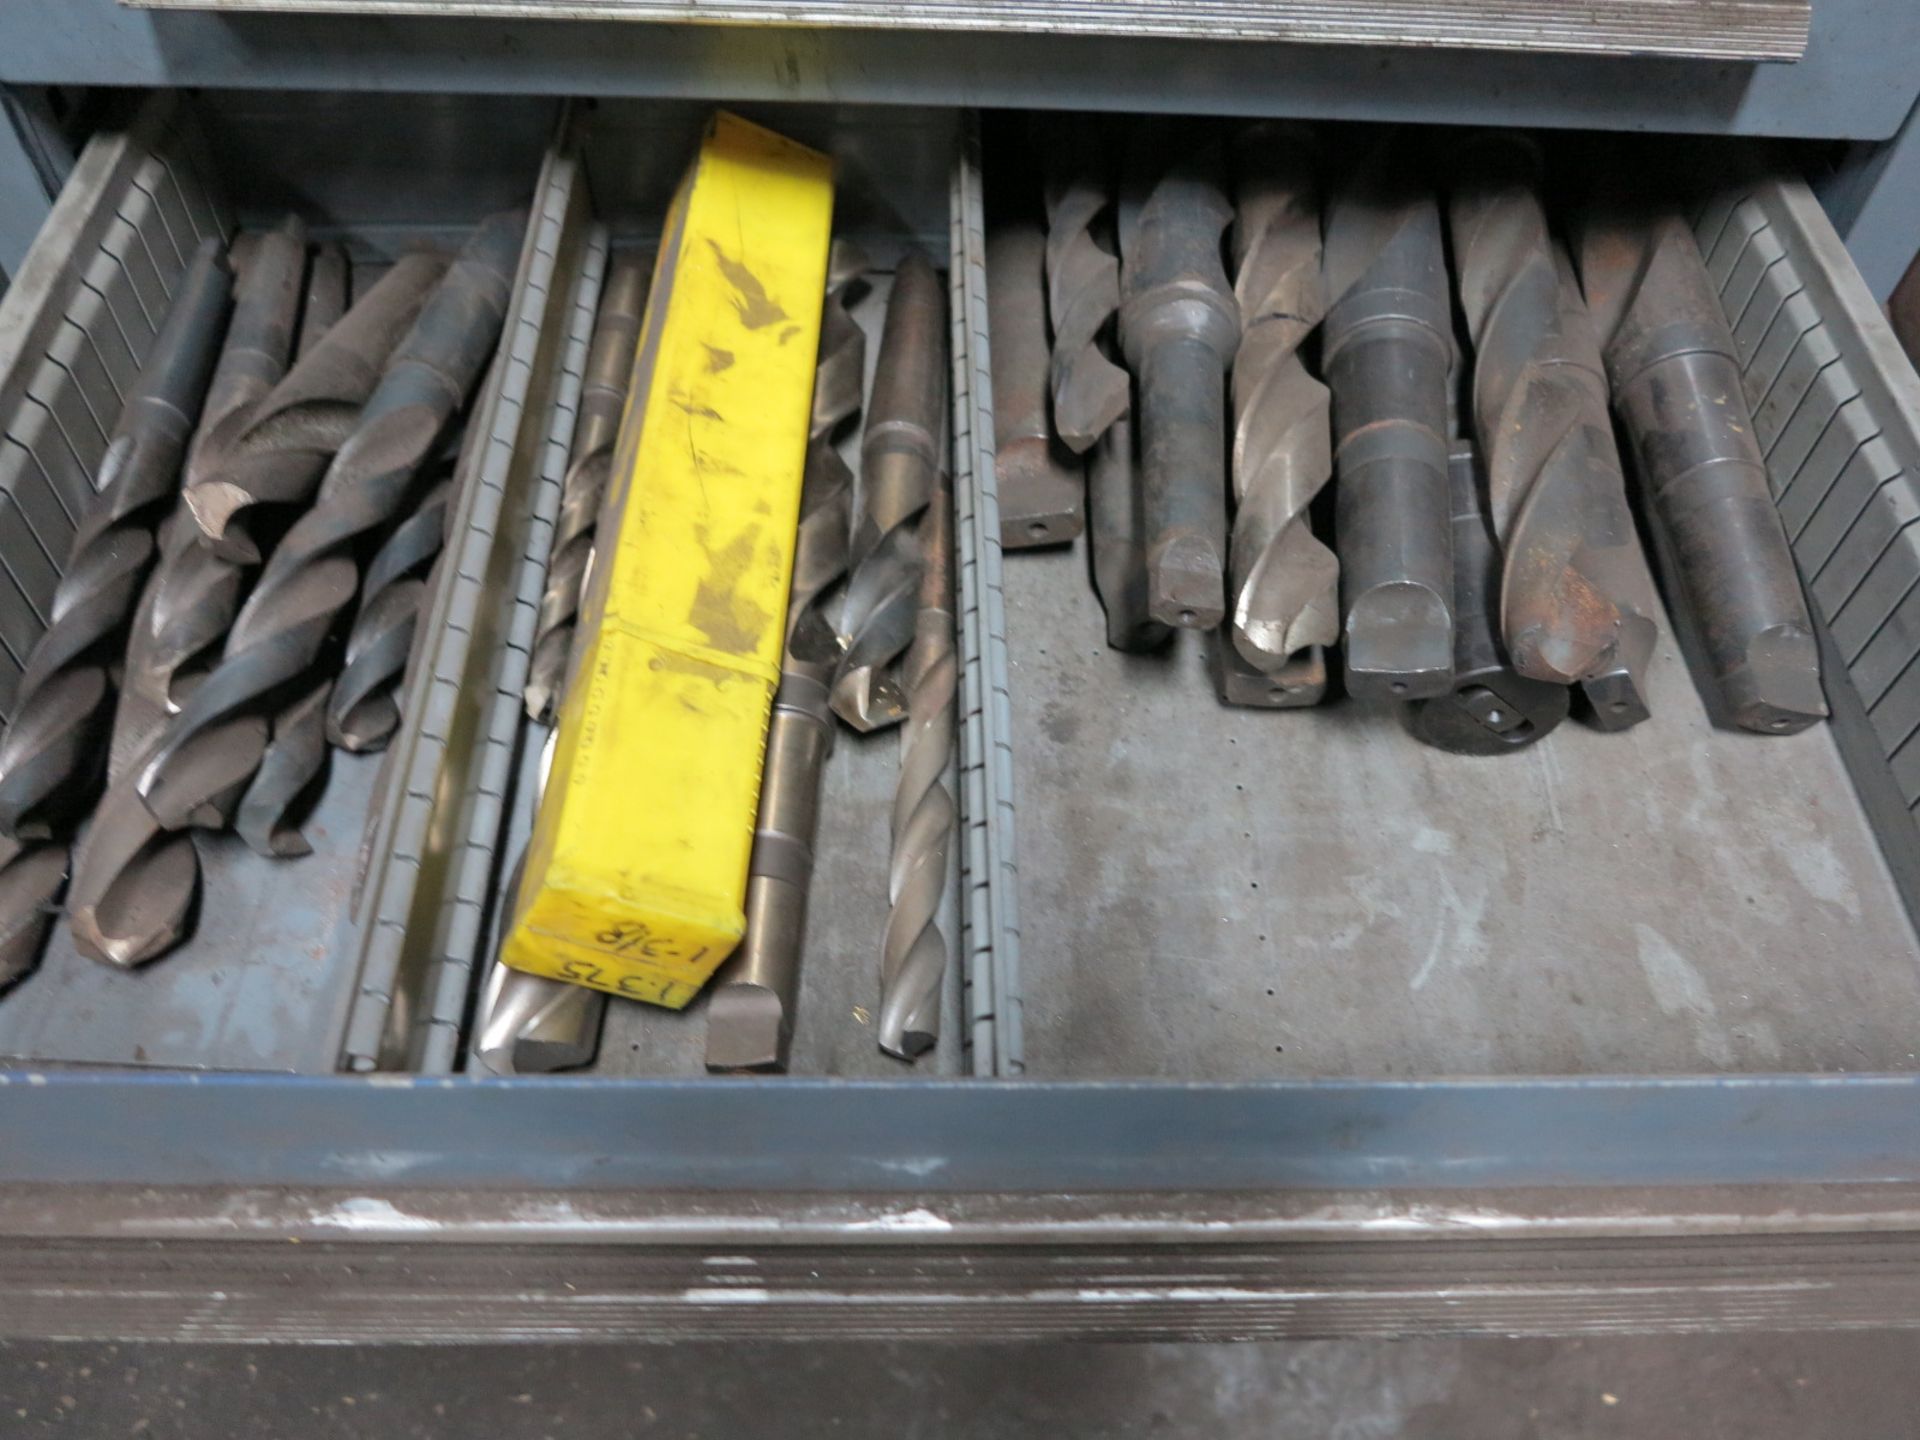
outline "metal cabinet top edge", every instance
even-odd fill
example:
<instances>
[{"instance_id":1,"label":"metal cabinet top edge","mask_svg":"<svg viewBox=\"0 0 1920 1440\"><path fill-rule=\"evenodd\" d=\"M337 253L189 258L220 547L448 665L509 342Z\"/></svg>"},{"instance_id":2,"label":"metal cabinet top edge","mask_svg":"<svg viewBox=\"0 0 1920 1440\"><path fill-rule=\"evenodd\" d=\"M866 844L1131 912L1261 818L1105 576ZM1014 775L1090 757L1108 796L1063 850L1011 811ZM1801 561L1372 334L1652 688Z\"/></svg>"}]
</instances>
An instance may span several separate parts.
<instances>
[{"instance_id":1,"label":"metal cabinet top edge","mask_svg":"<svg viewBox=\"0 0 1920 1440\"><path fill-rule=\"evenodd\" d=\"M1791 64L1638 56L1538 55L1482 50L1121 36L955 32L931 42L924 32L766 25L726 27L588 19L559 23L495 16L276 14L134 10L109 0L10 0L0 8L0 83L620 95L710 99L1139 109L1438 123L1487 123L1877 140L1895 132L1920 92L1920 74L1905 62L1920 44L1920 9L1903 0L1823 0L1814 7L1804 56Z\"/></svg>"},{"instance_id":2,"label":"metal cabinet top edge","mask_svg":"<svg viewBox=\"0 0 1920 1440\"><path fill-rule=\"evenodd\" d=\"M1578 7L1514 4L1509 0L1361 0L1334 10L1314 0L1270 0L1256 7L1233 0L1197 0L1173 7L1156 0L1111 0L1093 8L1053 0L127 0L144 9L249 12L506 16L553 20L691 21L704 24L775 24L949 32L992 31L1263 40L1617 55L1657 55L1748 61L1793 61L1806 51L1810 0L1705 0L1679 8L1663 0L1591 0Z\"/></svg>"}]
</instances>

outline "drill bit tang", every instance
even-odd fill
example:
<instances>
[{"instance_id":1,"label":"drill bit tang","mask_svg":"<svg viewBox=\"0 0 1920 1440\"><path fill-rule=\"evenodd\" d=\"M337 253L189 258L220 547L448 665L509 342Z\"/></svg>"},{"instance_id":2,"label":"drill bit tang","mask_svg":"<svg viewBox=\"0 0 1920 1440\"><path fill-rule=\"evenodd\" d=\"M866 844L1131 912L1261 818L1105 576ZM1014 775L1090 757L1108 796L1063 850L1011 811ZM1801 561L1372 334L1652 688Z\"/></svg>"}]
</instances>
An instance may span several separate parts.
<instances>
[{"instance_id":1,"label":"drill bit tang","mask_svg":"<svg viewBox=\"0 0 1920 1440\"><path fill-rule=\"evenodd\" d=\"M1325 322L1324 364L1332 393L1338 478L1336 536L1340 557L1347 688L1357 696L1402 700L1445 694L1452 688L1454 645L1452 527L1445 438L1447 382L1452 350L1444 254L1437 202L1411 179L1399 157L1380 149L1330 202L1325 261L1333 300Z\"/></svg>"},{"instance_id":2,"label":"drill bit tang","mask_svg":"<svg viewBox=\"0 0 1920 1440\"><path fill-rule=\"evenodd\" d=\"M995 426L996 462L1003 548L1015 549L1069 542L1082 531L1084 481L1055 434L1049 416L1049 357L1044 304L1045 237L1036 224L1017 222L996 226L986 238L986 267Z\"/></svg>"},{"instance_id":3,"label":"drill bit tang","mask_svg":"<svg viewBox=\"0 0 1920 1440\"><path fill-rule=\"evenodd\" d=\"M1161 163L1159 156L1143 155L1135 170L1132 208L1123 218L1120 338L1138 387L1137 423L1145 529L1145 558L1150 616L1163 624L1207 630L1218 625L1226 613L1227 483L1225 460L1225 375L1240 337L1240 313L1221 261L1221 238L1233 216L1222 186L1217 146L1202 144Z\"/></svg>"},{"instance_id":4,"label":"drill bit tang","mask_svg":"<svg viewBox=\"0 0 1920 1440\"><path fill-rule=\"evenodd\" d=\"M1796 733L1826 715L1817 644L1791 551L1768 484L1727 322L1690 232L1676 212L1639 209L1618 198L1602 202L1583 230L1580 259L1586 296L1601 335L1615 402L1636 452L1638 472L1672 558L1673 579L1700 636L1715 690L1733 724L1764 734Z\"/></svg>"}]
</instances>

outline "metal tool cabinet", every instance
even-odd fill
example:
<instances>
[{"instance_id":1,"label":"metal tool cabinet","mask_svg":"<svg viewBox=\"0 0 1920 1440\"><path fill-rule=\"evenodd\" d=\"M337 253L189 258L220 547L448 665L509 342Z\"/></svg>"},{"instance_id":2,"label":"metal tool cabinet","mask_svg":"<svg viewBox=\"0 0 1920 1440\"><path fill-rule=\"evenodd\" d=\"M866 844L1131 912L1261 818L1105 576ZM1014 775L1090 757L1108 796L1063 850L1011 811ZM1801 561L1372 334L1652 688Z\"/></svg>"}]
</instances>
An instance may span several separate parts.
<instances>
[{"instance_id":1,"label":"metal tool cabinet","mask_svg":"<svg viewBox=\"0 0 1920 1440\"><path fill-rule=\"evenodd\" d=\"M494 457L460 524L473 561L437 607L432 692L401 742L411 774L376 815L367 881L337 914L352 977L327 1053L372 1075L13 1067L0 1070L0 1335L333 1339L676 1338L757 1334L1235 1336L1912 1324L1920 1311L1920 952L1907 911L1920 892L1909 690L1919 697L1920 386L1809 187L1747 147L1713 149L1696 228L1734 322L1776 489L1827 633L1836 722L1784 743L1710 731L1669 641L1662 646L1656 722L1624 738L1561 731L1533 759L1481 765L1422 753L1380 717L1228 716L1181 670L1143 674L1103 649L1072 557L999 555L980 246L994 160L967 105L998 103L1132 104L1150 73L1156 105L1883 139L1901 127L1917 81L1894 73L1920 23L1902 3L1819 0L1799 66L1427 52L1265 50L1177 41L695 29L468 19L178 15L21 0L0 12L0 81L158 87L84 153L0 313L0 422L63 413L140 253L299 197L360 237L467 224L505 193L534 201L489 427ZM724 99L839 152L844 206L885 245L917 238L950 264L967 675L962 756L970 1077L913 1076L823 1045L811 1080L696 1079L643 1020L589 1078L484 1082L446 1074L511 807L506 716L518 611L466 628L483 595L522 597L582 329L581 288L611 238L637 239L706 100ZM445 176L390 211L366 182L369 132ZM36 580L10 558L24 521L0 513L0 560L28 613ZM438 94L241 96L233 88ZM536 95L602 96L593 117Z\"/></svg>"}]
</instances>

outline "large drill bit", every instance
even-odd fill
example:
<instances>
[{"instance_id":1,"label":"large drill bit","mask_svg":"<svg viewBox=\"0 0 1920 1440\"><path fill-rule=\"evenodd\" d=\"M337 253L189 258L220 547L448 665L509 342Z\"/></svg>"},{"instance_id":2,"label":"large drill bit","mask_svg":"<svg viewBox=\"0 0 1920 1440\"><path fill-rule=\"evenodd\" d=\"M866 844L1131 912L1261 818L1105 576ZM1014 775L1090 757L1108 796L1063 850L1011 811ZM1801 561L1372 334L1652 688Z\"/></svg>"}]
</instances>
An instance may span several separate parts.
<instances>
[{"instance_id":1,"label":"large drill bit","mask_svg":"<svg viewBox=\"0 0 1920 1440\"><path fill-rule=\"evenodd\" d=\"M647 292L648 271L638 257L616 258L604 287L590 345L581 398L549 554L547 576L536 619L535 640L523 697L528 716L538 721L550 721L564 678L602 501L609 478Z\"/></svg>"},{"instance_id":2,"label":"large drill bit","mask_svg":"<svg viewBox=\"0 0 1920 1440\"><path fill-rule=\"evenodd\" d=\"M346 315L330 326L256 408L200 474L190 476L185 498L200 529L220 553L244 563L258 563L262 555L247 527L247 517L257 506L292 507L308 502L340 446L353 430L394 349L415 322L425 298L446 271L444 259L416 253L400 259Z\"/></svg>"},{"instance_id":3,"label":"large drill bit","mask_svg":"<svg viewBox=\"0 0 1920 1440\"><path fill-rule=\"evenodd\" d=\"M399 514L449 418L462 406L499 335L524 227L524 216L513 212L483 222L427 302L363 409L359 423L330 463L315 502L279 542L230 633L220 665L195 689L138 772L138 789L155 818L171 830L191 823L208 799L204 737L220 722L240 712L258 712L315 667L340 616L352 604L360 579L359 546ZM321 348L350 323L351 316L336 326Z\"/></svg>"},{"instance_id":4,"label":"large drill bit","mask_svg":"<svg viewBox=\"0 0 1920 1440\"><path fill-rule=\"evenodd\" d=\"M1325 314L1320 227L1310 134L1300 127L1263 123L1242 133L1235 146L1236 216L1232 239L1242 331L1233 366L1232 476L1236 505L1229 547L1231 589L1227 627L1232 656L1219 653L1222 697L1247 704L1314 704L1324 691L1324 648L1339 637L1338 560L1312 533L1307 509L1332 473L1328 389L1308 373L1299 349ZM1253 685L1237 684L1229 677L1236 671Z\"/></svg>"},{"instance_id":5,"label":"large drill bit","mask_svg":"<svg viewBox=\"0 0 1920 1440\"><path fill-rule=\"evenodd\" d=\"M1419 700L1407 709L1410 732L1425 743L1453 753L1483 756L1502 754L1529 746L1556 727L1568 714L1570 690L1566 686L1519 676L1507 662L1498 632L1500 557L1481 497L1483 474L1473 445L1455 441L1449 457L1455 577L1453 601L1455 623L1454 688L1446 695Z\"/></svg>"},{"instance_id":6,"label":"large drill bit","mask_svg":"<svg viewBox=\"0 0 1920 1440\"><path fill-rule=\"evenodd\" d=\"M1325 262L1329 301L1323 355L1333 401L1337 470L1336 540L1340 560L1347 689L1357 696L1402 700L1444 694L1451 686L1454 645L1452 529L1446 439L1451 322L1440 214L1435 196L1412 172L1403 149L1392 138L1374 147L1329 198Z\"/></svg>"},{"instance_id":7,"label":"large drill bit","mask_svg":"<svg viewBox=\"0 0 1920 1440\"><path fill-rule=\"evenodd\" d=\"M841 657L831 687L831 707L845 721L863 733L899 722L905 715L905 699L892 665L913 640L923 564L916 527L946 460L947 333L944 298L938 277L924 256L913 251L899 264L889 299L861 451L861 509L851 536L846 599L840 622Z\"/></svg>"},{"instance_id":8,"label":"large drill bit","mask_svg":"<svg viewBox=\"0 0 1920 1440\"><path fill-rule=\"evenodd\" d=\"M67 875L68 847L64 842L25 842L0 836L0 994L27 975L38 965Z\"/></svg>"},{"instance_id":9,"label":"large drill bit","mask_svg":"<svg viewBox=\"0 0 1920 1440\"><path fill-rule=\"evenodd\" d=\"M211 372L229 307L231 275L217 241L210 239L199 247L115 427L102 467L99 491L76 527L63 576L53 595L48 627L30 654L18 687L12 721L0 743L0 833L19 839L44 839L61 832L81 816L97 790L111 687L106 666L113 665L154 553L154 514L177 489L181 461Z\"/></svg>"},{"instance_id":10,"label":"large drill bit","mask_svg":"<svg viewBox=\"0 0 1920 1440\"><path fill-rule=\"evenodd\" d=\"M1670 207L1637 204L1616 188L1598 200L1583 228L1579 262L1586 298L1601 338L1614 401L1635 449L1640 478L1710 669L1711 681L1727 716L1740 727L1768 734L1796 733L1827 714L1815 637L1788 540L1771 494L1727 321L1686 221Z\"/></svg>"},{"instance_id":11,"label":"large drill bit","mask_svg":"<svg viewBox=\"0 0 1920 1440\"><path fill-rule=\"evenodd\" d=\"M837 448L837 439L859 411L864 373L865 335L848 310L864 263L859 253L836 242L823 321L780 678L772 712L745 902L746 934L716 978L707 1011L706 1067L715 1071L782 1071L786 1068L802 955L822 774L834 737L828 690L839 648L826 605L847 570L853 479Z\"/></svg>"},{"instance_id":12,"label":"large drill bit","mask_svg":"<svg viewBox=\"0 0 1920 1440\"><path fill-rule=\"evenodd\" d=\"M1049 351L1044 300L1045 236L1037 223L1017 221L995 226L986 237L986 267L999 507L1003 548L1013 549L1068 542L1082 530L1084 478L1056 437L1049 416Z\"/></svg>"},{"instance_id":13,"label":"large drill bit","mask_svg":"<svg viewBox=\"0 0 1920 1440\"><path fill-rule=\"evenodd\" d=\"M1130 407L1131 381L1110 354L1120 299L1120 265L1111 245L1113 200L1103 122L1096 119L1050 117L1038 141L1047 157L1044 196L1047 225L1045 258L1047 305L1053 335L1049 369L1055 434L1075 454L1085 454Z\"/></svg>"},{"instance_id":14,"label":"large drill bit","mask_svg":"<svg viewBox=\"0 0 1920 1440\"><path fill-rule=\"evenodd\" d=\"M943 470L922 523L923 570L915 634L903 671L908 710L890 827L889 914L882 945L881 993L876 1037L883 1052L911 1060L931 1048L938 1038L943 980L948 962L947 941L939 926L957 810L946 780L953 753L958 668L953 593L952 492Z\"/></svg>"},{"instance_id":15,"label":"large drill bit","mask_svg":"<svg viewBox=\"0 0 1920 1440\"><path fill-rule=\"evenodd\" d=\"M1155 125L1137 136L1120 214L1122 273L1121 341L1139 391L1135 422L1144 510L1149 611L1156 621L1185 628L1212 629L1226 613L1227 492L1224 377L1241 333L1239 312L1221 260L1221 238L1233 215L1224 190L1220 146L1204 131Z\"/></svg>"},{"instance_id":16,"label":"large drill bit","mask_svg":"<svg viewBox=\"0 0 1920 1440\"><path fill-rule=\"evenodd\" d=\"M1487 448L1491 519L1504 551L1501 608L1503 638L1513 667L1523 675L1561 684L1584 680L1601 722L1617 728L1647 716L1643 664L1652 648L1651 614L1623 615L1620 587L1639 562L1590 325L1576 294L1570 295L1539 197L1539 152L1521 135L1481 135L1462 150L1450 215L1461 300L1475 352L1473 389L1476 432Z\"/></svg>"}]
</instances>

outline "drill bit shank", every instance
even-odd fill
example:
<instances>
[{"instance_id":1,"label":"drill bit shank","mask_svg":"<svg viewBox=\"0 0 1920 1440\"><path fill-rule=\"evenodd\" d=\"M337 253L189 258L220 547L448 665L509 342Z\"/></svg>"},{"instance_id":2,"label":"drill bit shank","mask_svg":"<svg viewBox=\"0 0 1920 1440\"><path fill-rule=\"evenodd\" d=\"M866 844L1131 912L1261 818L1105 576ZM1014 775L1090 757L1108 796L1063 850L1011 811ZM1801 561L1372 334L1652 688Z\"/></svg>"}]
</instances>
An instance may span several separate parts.
<instances>
[{"instance_id":1,"label":"drill bit shank","mask_svg":"<svg viewBox=\"0 0 1920 1440\"><path fill-rule=\"evenodd\" d=\"M1223 698L1243 704L1314 703L1324 690L1324 658L1318 651L1338 638L1338 560L1311 531L1307 509L1332 472L1328 390L1308 373L1298 351L1324 314L1320 227L1309 135L1299 127L1262 124L1242 134L1235 149L1237 211L1232 241L1242 330L1231 379L1234 419L1231 455L1236 506L1230 540L1231 592L1226 646L1217 650Z\"/></svg>"},{"instance_id":2,"label":"drill bit shank","mask_svg":"<svg viewBox=\"0 0 1920 1440\"><path fill-rule=\"evenodd\" d=\"M1482 480L1474 447L1456 441L1450 455L1453 528L1455 644L1454 687L1449 694L1420 700L1409 707L1407 721L1416 739L1456 754L1492 756L1523 748L1552 731L1569 712L1569 688L1518 675L1506 661L1498 634L1499 554L1480 496Z\"/></svg>"},{"instance_id":3,"label":"drill bit shank","mask_svg":"<svg viewBox=\"0 0 1920 1440\"><path fill-rule=\"evenodd\" d=\"M603 291L590 348L569 464L564 476L524 699L530 718L550 721L564 678L600 510L612 463L648 287L648 273L638 257L624 256L615 260Z\"/></svg>"},{"instance_id":4,"label":"drill bit shank","mask_svg":"<svg viewBox=\"0 0 1920 1440\"><path fill-rule=\"evenodd\" d=\"M1201 137L1175 130L1150 132L1132 160L1127 206L1121 216L1122 292L1120 336L1140 394L1136 418L1145 524L1149 613L1162 624L1208 630L1220 624L1226 610L1227 503L1225 465L1225 373L1239 338L1239 313L1220 258L1221 237L1233 215L1222 186L1219 147Z\"/></svg>"},{"instance_id":5,"label":"drill bit shank","mask_svg":"<svg viewBox=\"0 0 1920 1440\"><path fill-rule=\"evenodd\" d=\"M1332 393L1338 475L1336 533L1341 571L1347 688L1356 696L1402 700L1445 694L1451 686L1454 645L1452 527L1445 438L1451 324L1438 204L1389 144L1375 149L1329 201L1325 267L1332 306L1326 318L1324 361Z\"/></svg>"},{"instance_id":6,"label":"drill bit shank","mask_svg":"<svg viewBox=\"0 0 1920 1440\"><path fill-rule=\"evenodd\" d=\"M1071 541L1082 529L1083 479L1054 435L1049 416L1049 356L1043 299L1046 240L1038 224L1015 222L994 227L986 239L987 288L1002 546L1008 550Z\"/></svg>"},{"instance_id":7,"label":"drill bit shank","mask_svg":"<svg viewBox=\"0 0 1920 1440\"><path fill-rule=\"evenodd\" d=\"M1729 719L1743 728L1769 734L1795 733L1826 715L1817 645L1788 540L1770 492L1728 324L1689 229L1671 208L1640 207L1618 194L1601 201L1584 226L1579 257L1586 296L1600 334L1615 403L1636 452L1638 470L1673 563L1673 577L1699 633L1714 688Z\"/></svg>"},{"instance_id":8,"label":"drill bit shank","mask_svg":"<svg viewBox=\"0 0 1920 1440\"><path fill-rule=\"evenodd\" d=\"M313 506L280 541L232 629L220 665L193 691L139 772L138 787L150 811L168 830L190 824L208 800L208 784L196 755L207 732L231 715L259 712L311 671L360 584L359 548L399 513L450 417L464 403L499 334L525 219L515 212L483 221L420 313L412 331L393 356L352 434L332 459ZM351 316L333 328L321 349L350 324Z\"/></svg>"},{"instance_id":9,"label":"drill bit shank","mask_svg":"<svg viewBox=\"0 0 1920 1440\"><path fill-rule=\"evenodd\" d=\"M848 307L863 283L864 256L836 241L830 263L780 680L771 716L745 903L746 935L715 981L709 1006L705 1065L712 1071L785 1071L798 989L822 777L834 738L829 686L839 650L825 607L847 571L853 478L837 449L837 439L859 412L866 340Z\"/></svg>"},{"instance_id":10,"label":"drill bit shank","mask_svg":"<svg viewBox=\"0 0 1920 1440\"><path fill-rule=\"evenodd\" d=\"M922 562L916 527L944 462L947 349L944 299L937 274L917 251L900 262L889 299L862 445L861 476L862 504L849 547L849 580L840 626L842 653L831 687L831 707L846 722L863 733L897 723L905 716L904 696L891 667L913 639Z\"/></svg>"},{"instance_id":11,"label":"drill bit shank","mask_svg":"<svg viewBox=\"0 0 1920 1440\"><path fill-rule=\"evenodd\" d=\"M52 599L48 627L30 654L17 691L13 719L0 743L0 834L19 839L45 839L64 832L93 800L100 771L111 684L105 667L114 663L156 548L152 531L156 511L177 489L181 463L214 363L230 300L231 275L217 242L209 240L198 249L115 427L102 468L101 488L76 528L64 573Z\"/></svg>"},{"instance_id":12,"label":"drill bit shank","mask_svg":"<svg viewBox=\"0 0 1920 1440\"><path fill-rule=\"evenodd\" d=\"M1090 457L1088 479L1088 523L1094 584L1106 616L1108 644L1113 648L1130 653L1146 653L1163 647L1173 632L1150 615L1145 557L1145 524L1131 417L1122 416L1103 434Z\"/></svg>"}]
</instances>

